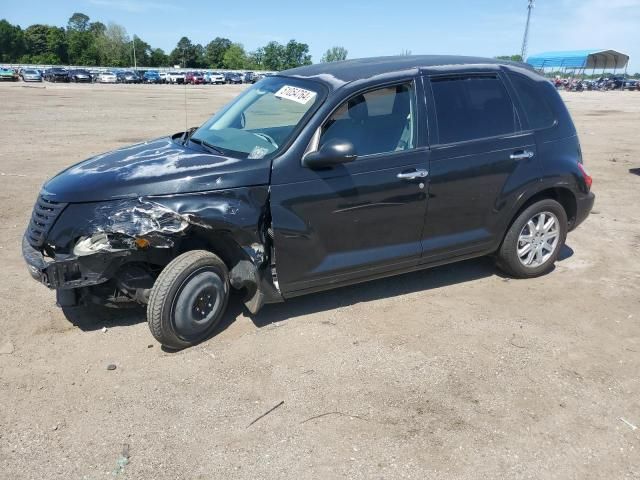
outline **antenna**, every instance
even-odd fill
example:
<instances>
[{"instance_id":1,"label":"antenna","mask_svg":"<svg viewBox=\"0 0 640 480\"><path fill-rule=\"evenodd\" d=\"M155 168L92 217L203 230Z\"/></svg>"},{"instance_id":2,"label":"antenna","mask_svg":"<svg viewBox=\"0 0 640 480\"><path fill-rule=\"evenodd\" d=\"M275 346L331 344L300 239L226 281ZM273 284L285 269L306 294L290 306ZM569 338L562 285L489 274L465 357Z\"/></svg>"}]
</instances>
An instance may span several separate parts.
<instances>
[{"instance_id":1,"label":"antenna","mask_svg":"<svg viewBox=\"0 0 640 480\"><path fill-rule=\"evenodd\" d=\"M521 53L523 63L526 59L527 50L528 46L528 40L530 24L531 14L532 10L534 7L534 0L528 0L528 11L526 24L523 39Z\"/></svg>"},{"instance_id":2,"label":"antenna","mask_svg":"<svg viewBox=\"0 0 640 480\"><path fill-rule=\"evenodd\" d=\"M185 132L187 132L189 128L188 125L188 117L187 96L187 85L186 78L185 76L184 85L184 98L185 118Z\"/></svg>"}]
</instances>

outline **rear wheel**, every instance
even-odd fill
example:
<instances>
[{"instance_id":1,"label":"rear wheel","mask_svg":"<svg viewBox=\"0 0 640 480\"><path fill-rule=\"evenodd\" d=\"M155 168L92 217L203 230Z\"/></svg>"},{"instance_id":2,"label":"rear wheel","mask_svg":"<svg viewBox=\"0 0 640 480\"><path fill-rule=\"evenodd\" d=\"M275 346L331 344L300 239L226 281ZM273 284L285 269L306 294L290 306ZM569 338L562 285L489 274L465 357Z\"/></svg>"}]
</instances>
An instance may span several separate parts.
<instances>
[{"instance_id":1,"label":"rear wheel","mask_svg":"<svg viewBox=\"0 0 640 480\"><path fill-rule=\"evenodd\" d=\"M180 255L167 265L161 273L152 288L147 309L147 319L152 334L162 345L175 349L181 349L194 345L207 338L213 331L223 316L227 306L230 291L227 267L218 256L206 251L196 250Z\"/></svg>"},{"instance_id":2,"label":"rear wheel","mask_svg":"<svg viewBox=\"0 0 640 480\"><path fill-rule=\"evenodd\" d=\"M527 208L518 216L509 229L498 252L498 266L508 274L517 278L530 278L543 275L552 270L565 241L567 233L567 216L565 210L556 200L546 199L535 203Z\"/></svg>"}]
</instances>

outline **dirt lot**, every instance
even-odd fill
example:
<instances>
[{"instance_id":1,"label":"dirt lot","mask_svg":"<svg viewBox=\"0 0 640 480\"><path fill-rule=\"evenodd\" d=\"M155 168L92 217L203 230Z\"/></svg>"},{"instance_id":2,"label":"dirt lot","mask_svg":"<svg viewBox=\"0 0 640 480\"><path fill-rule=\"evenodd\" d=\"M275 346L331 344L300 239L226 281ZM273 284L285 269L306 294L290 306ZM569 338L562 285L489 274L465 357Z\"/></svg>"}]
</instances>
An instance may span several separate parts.
<instances>
[{"instance_id":1,"label":"dirt lot","mask_svg":"<svg viewBox=\"0 0 640 480\"><path fill-rule=\"evenodd\" d=\"M640 478L640 416L640 92L591 92L564 94L580 132L587 167L594 177L597 199L594 214L571 237L555 272L537 280L517 281L500 277L487 258L296 299L266 308L252 319L234 302L225 329L206 343L178 353L164 352L153 340L140 312L97 312L73 325L54 304L54 294L30 279L20 254L19 243L41 183L63 167L97 153L184 128L185 88L168 86L0 85L2 124L0 131L0 331L0 479L91 479L120 477L141 479L396 478L426 479L507 478L607 479ZM239 86L188 88L188 126L197 125L241 90ZM255 418L283 401L279 408L249 427Z\"/></svg>"}]
</instances>

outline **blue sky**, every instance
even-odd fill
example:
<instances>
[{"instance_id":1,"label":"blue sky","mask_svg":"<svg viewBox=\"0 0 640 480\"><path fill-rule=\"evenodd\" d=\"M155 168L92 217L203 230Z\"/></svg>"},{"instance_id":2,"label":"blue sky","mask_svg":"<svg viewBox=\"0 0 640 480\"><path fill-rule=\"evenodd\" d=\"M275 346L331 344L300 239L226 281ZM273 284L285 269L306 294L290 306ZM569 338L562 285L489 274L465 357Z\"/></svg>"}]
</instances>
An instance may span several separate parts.
<instances>
[{"instance_id":1,"label":"blue sky","mask_svg":"<svg viewBox=\"0 0 640 480\"><path fill-rule=\"evenodd\" d=\"M526 15L526 0L424 0L382 1L378 0L268 1L242 0L233 1L115 0L36 0L16 1L2 0L1 17L25 27L33 23L65 25L71 13L78 11L104 23L116 22L154 46L169 52L182 35L186 35L195 43L205 44L216 36L223 36L242 43L249 52L273 39L282 43L292 38L309 44L314 61L318 61L325 50L335 44L348 48L350 58L396 54L409 49L413 54L428 53L461 54L488 56L519 53ZM640 71L640 0L537 0L533 15L529 48L529 53L546 51L594 48L613 48L631 55L630 72Z\"/></svg>"}]
</instances>

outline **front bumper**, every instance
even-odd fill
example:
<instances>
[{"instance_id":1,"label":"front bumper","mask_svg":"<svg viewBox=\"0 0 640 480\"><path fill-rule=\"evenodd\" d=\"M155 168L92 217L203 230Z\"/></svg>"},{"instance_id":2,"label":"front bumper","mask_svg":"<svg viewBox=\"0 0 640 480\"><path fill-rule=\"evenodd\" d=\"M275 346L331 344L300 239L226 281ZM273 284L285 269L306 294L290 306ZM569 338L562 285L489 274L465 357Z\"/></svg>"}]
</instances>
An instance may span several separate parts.
<instances>
[{"instance_id":1,"label":"front bumper","mask_svg":"<svg viewBox=\"0 0 640 480\"><path fill-rule=\"evenodd\" d=\"M100 284L109 280L115 271L122 263L122 258L128 253L124 252L111 252L107 255L96 254L84 257L78 257L71 255L58 259L46 259L42 253L31 245L25 235L22 241L22 253L28 267L29 272L34 279L51 289L72 289Z\"/></svg>"}]
</instances>

